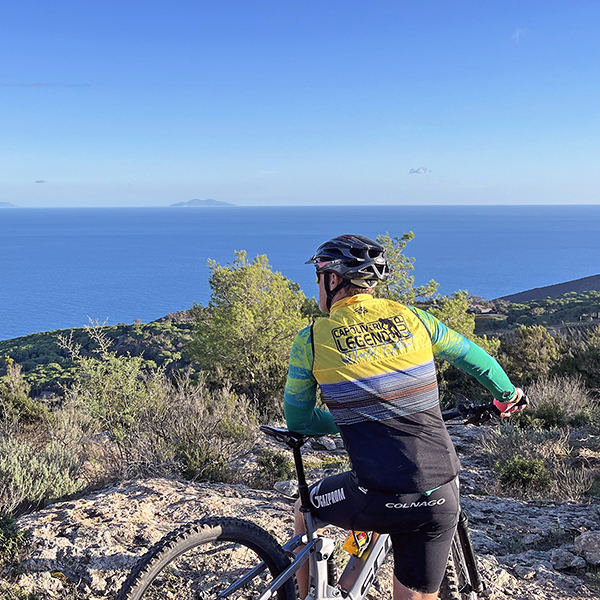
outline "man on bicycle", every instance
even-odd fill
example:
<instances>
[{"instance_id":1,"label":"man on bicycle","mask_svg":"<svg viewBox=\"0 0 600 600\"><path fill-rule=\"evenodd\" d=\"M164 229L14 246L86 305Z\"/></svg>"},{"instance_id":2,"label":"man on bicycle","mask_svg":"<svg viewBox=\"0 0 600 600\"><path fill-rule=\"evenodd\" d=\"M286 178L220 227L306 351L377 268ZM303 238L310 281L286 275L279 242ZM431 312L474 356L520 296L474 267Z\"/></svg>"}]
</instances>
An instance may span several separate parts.
<instances>
[{"instance_id":1,"label":"man on bicycle","mask_svg":"<svg viewBox=\"0 0 600 600\"><path fill-rule=\"evenodd\" d=\"M472 375L492 393L502 416L511 414L524 393L513 385L496 360L471 341L451 329L425 311L373 296L376 284L387 279L390 273L383 246L360 235L341 235L321 245L307 264L315 264L319 289L319 308L330 315L299 332L292 347L285 397L285 417L290 430L306 434L341 434L352 463L352 471L322 480L310 489L311 504L318 519L348 529L391 533L394 553L394 600L436 600L459 514L458 475L459 461L441 416L434 357L442 358ZM308 575L305 567L297 572L301 598L307 595ZM295 533L304 532L304 521L296 504ZM316 408L317 384L329 411Z\"/></svg>"}]
</instances>

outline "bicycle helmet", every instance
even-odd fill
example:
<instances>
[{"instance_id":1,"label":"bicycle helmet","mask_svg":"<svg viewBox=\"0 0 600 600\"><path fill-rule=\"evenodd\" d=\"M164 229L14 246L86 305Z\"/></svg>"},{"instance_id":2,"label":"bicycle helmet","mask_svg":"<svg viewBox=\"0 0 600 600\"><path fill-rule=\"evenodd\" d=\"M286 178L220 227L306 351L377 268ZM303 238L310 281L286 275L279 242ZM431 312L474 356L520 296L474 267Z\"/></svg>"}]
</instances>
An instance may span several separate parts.
<instances>
[{"instance_id":1,"label":"bicycle helmet","mask_svg":"<svg viewBox=\"0 0 600 600\"><path fill-rule=\"evenodd\" d=\"M372 288L380 281L386 280L389 276L389 267L386 259L384 247L368 238L358 235L341 235L330 240L321 245L310 259L304 264L314 264L318 273L335 273L342 278L342 282L332 291L329 287L329 277L325 278L325 289L327 293L327 307L330 308L331 300L340 289L351 284L363 288Z\"/></svg>"}]
</instances>

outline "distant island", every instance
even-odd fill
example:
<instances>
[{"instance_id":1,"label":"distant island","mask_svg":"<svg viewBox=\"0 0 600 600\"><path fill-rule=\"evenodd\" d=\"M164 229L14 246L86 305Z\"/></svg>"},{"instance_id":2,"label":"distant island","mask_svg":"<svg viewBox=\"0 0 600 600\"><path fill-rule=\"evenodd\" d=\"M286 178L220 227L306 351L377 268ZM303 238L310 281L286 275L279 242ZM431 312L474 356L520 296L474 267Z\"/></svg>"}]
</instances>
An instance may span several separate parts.
<instances>
[{"instance_id":1,"label":"distant island","mask_svg":"<svg viewBox=\"0 0 600 600\"><path fill-rule=\"evenodd\" d=\"M16 208L17 206L8 202L0 202L0 208Z\"/></svg>"},{"instance_id":2,"label":"distant island","mask_svg":"<svg viewBox=\"0 0 600 600\"><path fill-rule=\"evenodd\" d=\"M192 199L185 202L181 202L169 205L175 207L206 207L229 206L234 206L236 205L225 202L212 199L203 199L205 200L197 199Z\"/></svg>"}]
</instances>

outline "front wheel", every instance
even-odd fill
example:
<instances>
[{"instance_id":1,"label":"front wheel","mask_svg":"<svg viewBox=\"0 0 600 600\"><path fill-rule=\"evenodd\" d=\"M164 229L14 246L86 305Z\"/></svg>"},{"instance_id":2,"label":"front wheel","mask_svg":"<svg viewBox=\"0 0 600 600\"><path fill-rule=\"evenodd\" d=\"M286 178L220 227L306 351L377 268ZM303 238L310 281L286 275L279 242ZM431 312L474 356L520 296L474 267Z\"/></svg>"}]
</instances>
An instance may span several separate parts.
<instances>
[{"instance_id":1,"label":"front wheel","mask_svg":"<svg viewBox=\"0 0 600 600\"><path fill-rule=\"evenodd\" d=\"M117 596L117 600L215 600L227 589L228 593L221 597L233 600L250 600L258 597L277 575L289 565L290 561L274 538L264 530L249 522L233 518L208 518L177 530L162 539L143 556L128 577ZM297 600L294 575L277 591L277 600ZM234 589L229 586L247 575L247 579Z\"/></svg>"},{"instance_id":2,"label":"front wheel","mask_svg":"<svg viewBox=\"0 0 600 600\"><path fill-rule=\"evenodd\" d=\"M465 555L462 549L458 533L455 533L453 538L445 574L440 589L439 596L440 600L477 600L478 596L475 590L466 560Z\"/></svg>"}]
</instances>

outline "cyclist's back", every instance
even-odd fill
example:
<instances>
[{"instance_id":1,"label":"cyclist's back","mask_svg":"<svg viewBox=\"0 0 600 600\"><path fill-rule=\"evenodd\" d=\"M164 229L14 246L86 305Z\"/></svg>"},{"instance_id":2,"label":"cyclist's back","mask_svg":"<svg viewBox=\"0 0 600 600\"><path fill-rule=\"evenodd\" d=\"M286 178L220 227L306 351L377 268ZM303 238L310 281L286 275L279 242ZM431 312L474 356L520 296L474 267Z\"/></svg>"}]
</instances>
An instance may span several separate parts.
<instances>
[{"instance_id":1,"label":"cyclist's back","mask_svg":"<svg viewBox=\"0 0 600 600\"><path fill-rule=\"evenodd\" d=\"M408 308L391 301L373 298L370 294L360 294L337 301L332 308L330 319L318 319L307 336L301 336L297 343L311 344L304 354L308 359L313 347L312 375L320 387L325 401L342 436L360 484L367 489L404 493L430 490L453 479L457 475L459 466L455 451L441 417L431 338L425 326L416 314Z\"/></svg>"},{"instance_id":2,"label":"cyclist's back","mask_svg":"<svg viewBox=\"0 0 600 600\"><path fill-rule=\"evenodd\" d=\"M510 402L518 400L519 394L497 362L480 348L424 311L372 296L376 284L389 276L383 247L361 236L339 236L322 245L308 262L316 266L319 285L319 307L330 316L301 331L293 343L285 397L286 419L291 430L309 434L341 433L353 466L353 471L325 479L311 488L311 500L318 518L346 528L374 530L392 535L395 561L395 598L434 598L442 578L459 511L458 488L455 482L459 464L440 413L434 356L444 357L476 377L494 396ZM316 408L316 385L320 387L330 412ZM302 520L297 512L296 531L302 528Z\"/></svg>"}]
</instances>

